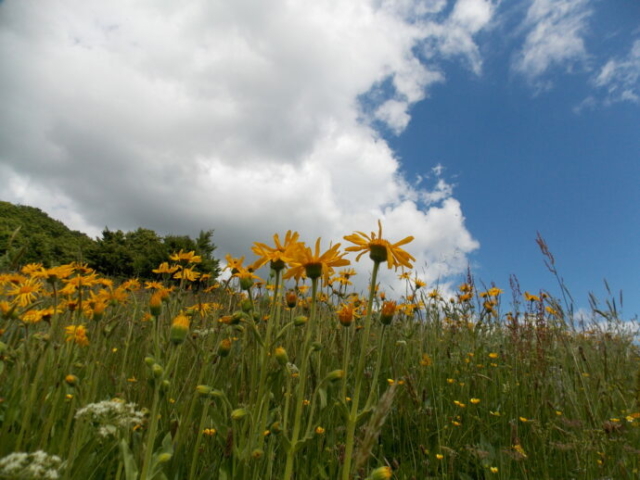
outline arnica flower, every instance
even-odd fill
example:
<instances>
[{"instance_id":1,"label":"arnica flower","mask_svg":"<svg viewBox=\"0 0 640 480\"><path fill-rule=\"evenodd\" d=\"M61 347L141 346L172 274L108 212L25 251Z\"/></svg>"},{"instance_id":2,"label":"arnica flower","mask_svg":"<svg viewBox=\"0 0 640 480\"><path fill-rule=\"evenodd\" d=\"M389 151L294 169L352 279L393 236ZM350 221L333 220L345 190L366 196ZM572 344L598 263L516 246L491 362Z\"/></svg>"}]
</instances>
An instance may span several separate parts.
<instances>
[{"instance_id":1,"label":"arnica flower","mask_svg":"<svg viewBox=\"0 0 640 480\"><path fill-rule=\"evenodd\" d=\"M195 281L199 278L201 274L191 268L181 268L173 274L173 279L183 279L191 282Z\"/></svg>"},{"instance_id":2,"label":"arnica flower","mask_svg":"<svg viewBox=\"0 0 640 480\"><path fill-rule=\"evenodd\" d=\"M303 245L298 241L299 235L297 232L293 232L288 230L282 243L277 233L273 236L275 247L270 247L263 243L255 242L252 251L260 258L251 266L256 270L269 262L272 269L278 271L282 270L293 258L295 250Z\"/></svg>"},{"instance_id":3,"label":"arnica flower","mask_svg":"<svg viewBox=\"0 0 640 480\"><path fill-rule=\"evenodd\" d=\"M43 286L40 281L34 278L29 278L15 286L7 292L7 295L13 296L13 303L14 303L21 307L25 307L34 302L39 294L43 292Z\"/></svg>"},{"instance_id":4,"label":"arnica flower","mask_svg":"<svg viewBox=\"0 0 640 480\"><path fill-rule=\"evenodd\" d=\"M286 365L289 361L289 359L286 350L282 347L277 347L274 352L274 356L280 365L282 366Z\"/></svg>"},{"instance_id":5,"label":"arnica flower","mask_svg":"<svg viewBox=\"0 0 640 480\"><path fill-rule=\"evenodd\" d=\"M200 263L202 260L201 256L195 255L195 251L185 252L182 249L178 252L169 256L170 260L178 262L183 261L187 263L195 264L196 263Z\"/></svg>"},{"instance_id":6,"label":"arnica flower","mask_svg":"<svg viewBox=\"0 0 640 480\"><path fill-rule=\"evenodd\" d=\"M388 466L383 466L377 468L371 472L370 478L373 480L386 480L391 479L393 474L391 468Z\"/></svg>"},{"instance_id":7,"label":"arnica flower","mask_svg":"<svg viewBox=\"0 0 640 480\"><path fill-rule=\"evenodd\" d=\"M314 252L310 248L305 246L297 249L293 259L290 263L291 267L284 276L285 280L292 277L298 280L305 275L313 280L322 277L324 282L328 283L330 277L333 273L335 267L342 267L350 264L349 260L343 258L344 254L339 252L340 243L333 245L325 252L320 255L320 244L321 240L319 237L316 242Z\"/></svg>"},{"instance_id":8,"label":"arnica flower","mask_svg":"<svg viewBox=\"0 0 640 480\"><path fill-rule=\"evenodd\" d=\"M86 335L86 327L83 325L74 326L74 325L69 326L65 327L65 332L67 336L66 341L69 342L74 342L78 345L85 346L89 346L89 340Z\"/></svg>"},{"instance_id":9,"label":"arnica flower","mask_svg":"<svg viewBox=\"0 0 640 480\"><path fill-rule=\"evenodd\" d=\"M249 290L253 285L255 280L262 280L258 276L254 274L251 268L241 268L233 275L238 278L240 282L240 286L242 290Z\"/></svg>"},{"instance_id":10,"label":"arnica flower","mask_svg":"<svg viewBox=\"0 0 640 480\"><path fill-rule=\"evenodd\" d=\"M343 305L337 312L338 319L340 323L343 327L347 327L351 326L354 320L354 307L351 305Z\"/></svg>"},{"instance_id":11,"label":"arnica flower","mask_svg":"<svg viewBox=\"0 0 640 480\"><path fill-rule=\"evenodd\" d=\"M189 318L186 315L180 314L174 318L172 322L170 336L171 342L177 345L182 343L185 339L189 330L190 322Z\"/></svg>"},{"instance_id":12,"label":"arnica flower","mask_svg":"<svg viewBox=\"0 0 640 480\"><path fill-rule=\"evenodd\" d=\"M162 292L155 292L151 297L149 302L150 312L152 316L157 317L161 314L163 296Z\"/></svg>"},{"instance_id":13,"label":"arnica flower","mask_svg":"<svg viewBox=\"0 0 640 480\"><path fill-rule=\"evenodd\" d=\"M158 274L172 274L178 270L180 266L176 265L169 266L168 262L164 262L160 264L160 265L157 269L153 269L152 272Z\"/></svg>"},{"instance_id":14,"label":"arnica flower","mask_svg":"<svg viewBox=\"0 0 640 480\"><path fill-rule=\"evenodd\" d=\"M380 314L380 322L384 325L390 325L392 321L396 311L396 301L384 301Z\"/></svg>"},{"instance_id":15,"label":"arnica flower","mask_svg":"<svg viewBox=\"0 0 640 480\"><path fill-rule=\"evenodd\" d=\"M291 290L289 290L285 295L285 302L288 308L292 309L297 305L298 297L295 291Z\"/></svg>"},{"instance_id":16,"label":"arnica flower","mask_svg":"<svg viewBox=\"0 0 640 480\"><path fill-rule=\"evenodd\" d=\"M360 252L356 259L357 262L364 253L368 252L371 259L376 263L387 262L389 268L401 266L411 269L412 265L409 261L415 261L414 257L400 247L411 242L415 237L409 236L400 241L393 244L387 240L382 238L382 226L380 221L378 221L379 231L377 235L373 232L369 235L359 231L351 235L345 236L344 239L356 245L351 247L346 248L346 251L353 252Z\"/></svg>"}]
</instances>

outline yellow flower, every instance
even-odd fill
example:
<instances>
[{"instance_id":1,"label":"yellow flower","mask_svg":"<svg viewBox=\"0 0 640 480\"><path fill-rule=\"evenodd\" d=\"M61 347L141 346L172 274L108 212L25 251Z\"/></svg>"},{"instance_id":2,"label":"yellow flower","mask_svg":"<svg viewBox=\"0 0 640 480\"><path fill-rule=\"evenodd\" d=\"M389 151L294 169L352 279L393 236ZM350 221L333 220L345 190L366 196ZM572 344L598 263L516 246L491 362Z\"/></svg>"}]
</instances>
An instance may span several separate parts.
<instances>
[{"instance_id":1,"label":"yellow flower","mask_svg":"<svg viewBox=\"0 0 640 480\"><path fill-rule=\"evenodd\" d=\"M496 473L500 472L499 471L498 467L490 467L490 472L495 474Z\"/></svg>"},{"instance_id":2,"label":"yellow flower","mask_svg":"<svg viewBox=\"0 0 640 480\"><path fill-rule=\"evenodd\" d=\"M178 252L169 256L170 260L178 262L179 261L184 261L187 263L200 263L202 260L201 256L195 255L195 251L185 252L182 249Z\"/></svg>"},{"instance_id":3,"label":"yellow flower","mask_svg":"<svg viewBox=\"0 0 640 480\"><path fill-rule=\"evenodd\" d=\"M527 301L531 301L532 302L536 301L540 301L540 300L539 296L534 295L529 293L530 292L524 292L524 296Z\"/></svg>"},{"instance_id":4,"label":"yellow flower","mask_svg":"<svg viewBox=\"0 0 640 480\"><path fill-rule=\"evenodd\" d=\"M190 324L190 320L187 316L183 314L179 314L173 319L171 327L170 336L172 343L177 344L182 343L185 339L189 329Z\"/></svg>"},{"instance_id":5,"label":"yellow flower","mask_svg":"<svg viewBox=\"0 0 640 480\"><path fill-rule=\"evenodd\" d=\"M322 277L324 282L328 283L329 278L333 273L335 267L342 267L350 264L349 260L343 258L344 253L339 253L340 244L333 245L325 252L320 255L320 245L321 239L318 238L315 245L315 252L306 246L296 249L293 260L290 263L291 267L283 278L295 278L297 281L305 275L313 280Z\"/></svg>"},{"instance_id":6,"label":"yellow flower","mask_svg":"<svg viewBox=\"0 0 640 480\"><path fill-rule=\"evenodd\" d=\"M386 466L382 466L375 469L371 472L370 478L373 480L387 480L392 478L393 473L390 467Z\"/></svg>"},{"instance_id":7,"label":"yellow flower","mask_svg":"<svg viewBox=\"0 0 640 480\"><path fill-rule=\"evenodd\" d=\"M168 262L163 262L157 269L153 269L152 272L158 274L172 274L178 270L180 266L176 265L169 266Z\"/></svg>"},{"instance_id":8,"label":"yellow flower","mask_svg":"<svg viewBox=\"0 0 640 480\"><path fill-rule=\"evenodd\" d=\"M80 325L76 326L73 325L65 327L65 332L67 336L66 341L69 342L74 342L79 345L84 346L89 345L89 341L86 335L86 328L84 325Z\"/></svg>"},{"instance_id":9,"label":"yellow flower","mask_svg":"<svg viewBox=\"0 0 640 480\"><path fill-rule=\"evenodd\" d=\"M200 273L195 271L191 268L185 268L178 270L173 276L173 278L178 279L184 279L190 281L194 281L198 279L201 274Z\"/></svg>"},{"instance_id":10,"label":"yellow flower","mask_svg":"<svg viewBox=\"0 0 640 480\"><path fill-rule=\"evenodd\" d=\"M436 459L438 460L442 460L444 457L444 455L440 454L436 454Z\"/></svg>"},{"instance_id":11,"label":"yellow flower","mask_svg":"<svg viewBox=\"0 0 640 480\"><path fill-rule=\"evenodd\" d=\"M353 323L354 317L354 307L351 305L343 305L337 312L338 319L341 325L345 327L349 327Z\"/></svg>"},{"instance_id":12,"label":"yellow flower","mask_svg":"<svg viewBox=\"0 0 640 480\"><path fill-rule=\"evenodd\" d=\"M393 244L382 238L382 226L380 221L378 221L379 231L377 235L373 232L369 235L359 231L347 236L343 238L357 246L348 247L345 251L354 252L360 252L356 259L357 262L364 253L369 252L371 259L376 263L387 261L388 268L402 266L411 269L412 265L409 261L415 261L414 257L399 247L411 242L415 237L409 236L400 241Z\"/></svg>"},{"instance_id":13,"label":"yellow flower","mask_svg":"<svg viewBox=\"0 0 640 480\"><path fill-rule=\"evenodd\" d=\"M15 286L7 292L7 295L14 297L12 303L14 303L21 307L25 307L34 302L39 294L43 293L43 286L37 278L28 278Z\"/></svg>"},{"instance_id":14,"label":"yellow flower","mask_svg":"<svg viewBox=\"0 0 640 480\"><path fill-rule=\"evenodd\" d=\"M270 262L271 268L278 271L285 267L286 264L293 260L294 251L301 247L302 243L298 241L299 235L297 232L292 232L290 229L286 234L282 244L277 233L273 236L275 247L270 247L263 243L255 242L252 251L260 258L252 265L253 269L257 269Z\"/></svg>"},{"instance_id":15,"label":"yellow flower","mask_svg":"<svg viewBox=\"0 0 640 480\"><path fill-rule=\"evenodd\" d=\"M472 398L470 399L470 403L471 403L475 405L479 404L481 401L480 399L476 398Z\"/></svg>"},{"instance_id":16,"label":"yellow flower","mask_svg":"<svg viewBox=\"0 0 640 480\"><path fill-rule=\"evenodd\" d=\"M323 427L319 426L317 426L315 430L316 434L321 435L325 433L325 429Z\"/></svg>"}]
</instances>

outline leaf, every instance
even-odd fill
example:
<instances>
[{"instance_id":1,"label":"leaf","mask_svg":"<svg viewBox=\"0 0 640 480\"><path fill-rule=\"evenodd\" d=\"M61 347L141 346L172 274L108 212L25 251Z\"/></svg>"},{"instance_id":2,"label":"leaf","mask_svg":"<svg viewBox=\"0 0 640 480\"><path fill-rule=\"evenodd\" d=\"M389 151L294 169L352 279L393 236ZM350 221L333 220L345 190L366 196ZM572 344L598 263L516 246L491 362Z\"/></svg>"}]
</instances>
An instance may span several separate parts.
<instances>
[{"instance_id":1,"label":"leaf","mask_svg":"<svg viewBox=\"0 0 640 480\"><path fill-rule=\"evenodd\" d=\"M125 476L126 480L137 480L139 474L137 465L133 454L127 442L123 438L120 442L120 450L122 455L125 471Z\"/></svg>"},{"instance_id":2,"label":"leaf","mask_svg":"<svg viewBox=\"0 0 640 480\"><path fill-rule=\"evenodd\" d=\"M327 394L326 389L322 388L319 388L318 392L320 399L320 408L322 409L326 408L327 404Z\"/></svg>"}]
</instances>

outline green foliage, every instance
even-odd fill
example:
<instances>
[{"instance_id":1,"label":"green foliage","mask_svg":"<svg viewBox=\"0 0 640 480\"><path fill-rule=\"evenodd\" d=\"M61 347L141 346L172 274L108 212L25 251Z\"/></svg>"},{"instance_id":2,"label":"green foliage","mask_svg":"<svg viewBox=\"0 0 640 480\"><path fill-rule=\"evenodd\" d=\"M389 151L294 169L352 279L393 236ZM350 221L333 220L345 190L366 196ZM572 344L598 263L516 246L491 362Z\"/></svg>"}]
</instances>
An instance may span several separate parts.
<instances>
[{"instance_id":1,"label":"green foliage","mask_svg":"<svg viewBox=\"0 0 640 480\"><path fill-rule=\"evenodd\" d=\"M61 222L51 218L44 212L37 208L13 204L0 201L0 270L15 270L28 263L41 263L46 267L60 265L76 261L85 262L103 274L118 278L134 278L149 279L157 277L152 272L159 264L168 260L171 254L180 250L194 251L203 258L198 270L203 273L209 273L214 279L219 273L219 261L212 256L216 248L212 241L213 230L203 231L194 239L188 236L169 235L164 238L151 229L142 228L129 232L103 230L101 238L94 240L80 232L71 230Z\"/></svg>"},{"instance_id":2,"label":"green foliage","mask_svg":"<svg viewBox=\"0 0 640 480\"><path fill-rule=\"evenodd\" d=\"M86 252L93 242L88 236L80 232L70 230L61 222L53 219L39 209L32 207L20 205L14 205L8 202L0 201L0 257L4 257L4 265L0 264L0 268L35 262L43 263L47 267L77 261L85 260Z\"/></svg>"},{"instance_id":3,"label":"green foliage","mask_svg":"<svg viewBox=\"0 0 640 480\"><path fill-rule=\"evenodd\" d=\"M219 273L218 261L212 255L216 248L212 241L213 231L201 232L195 240L188 236L177 236L173 235L162 237L152 230L141 228L134 231L125 233L120 230L116 231L104 230L101 237L96 241L88 253L90 266L107 275L120 278L136 278L149 279L157 276L151 271L157 268L160 263L167 261L170 255L181 250L186 252L193 251L202 257L202 261L199 265L198 270L203 273L211 274L214 279Z\"/></svg>"}]
</instances>

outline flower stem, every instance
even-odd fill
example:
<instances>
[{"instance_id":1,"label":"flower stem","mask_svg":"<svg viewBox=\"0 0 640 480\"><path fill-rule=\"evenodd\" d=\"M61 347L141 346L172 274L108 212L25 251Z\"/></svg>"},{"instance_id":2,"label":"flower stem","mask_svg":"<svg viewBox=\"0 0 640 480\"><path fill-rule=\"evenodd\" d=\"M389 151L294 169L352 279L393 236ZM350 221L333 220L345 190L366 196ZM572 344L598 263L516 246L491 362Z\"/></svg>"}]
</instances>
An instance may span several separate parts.
<instances>
[{"instance_id":1,"label":"flower stem","mask_svg":"<svg viewBox=\"0 0 640 480\"><path fill-rule=\"evenodd\" d=\"M284 480L290 480L292 476L294 459L296 448L299 438L301 427L301 421L306 384L307 368L310 360L309 355L311 339L311 332L315 329L316 301L318 278L312 279L312 295L311 314L306 333L304 345L302 351L302 362L300 368L300 381L297 390L296 406L293 429L290 445L288 450L284 476Z\"/></svg>"},{"instance_id":2,"label":"flower stem","mask_svg":"<svg viewBox=\"0 0 640 480\"><path fill-rule=\"evenodd\" d=\"M356 385L352 400L351 411L347 420L347 432L344 461L342 473L342 480L349 480L355 442L355 432L358 415L358 410L366 357L371 326L373 301L375 296L375 289L380 262L375 260L372 273L369 296L362 340L360 344L360 352L355 374Z\"/></svg>"}]
</instances>

